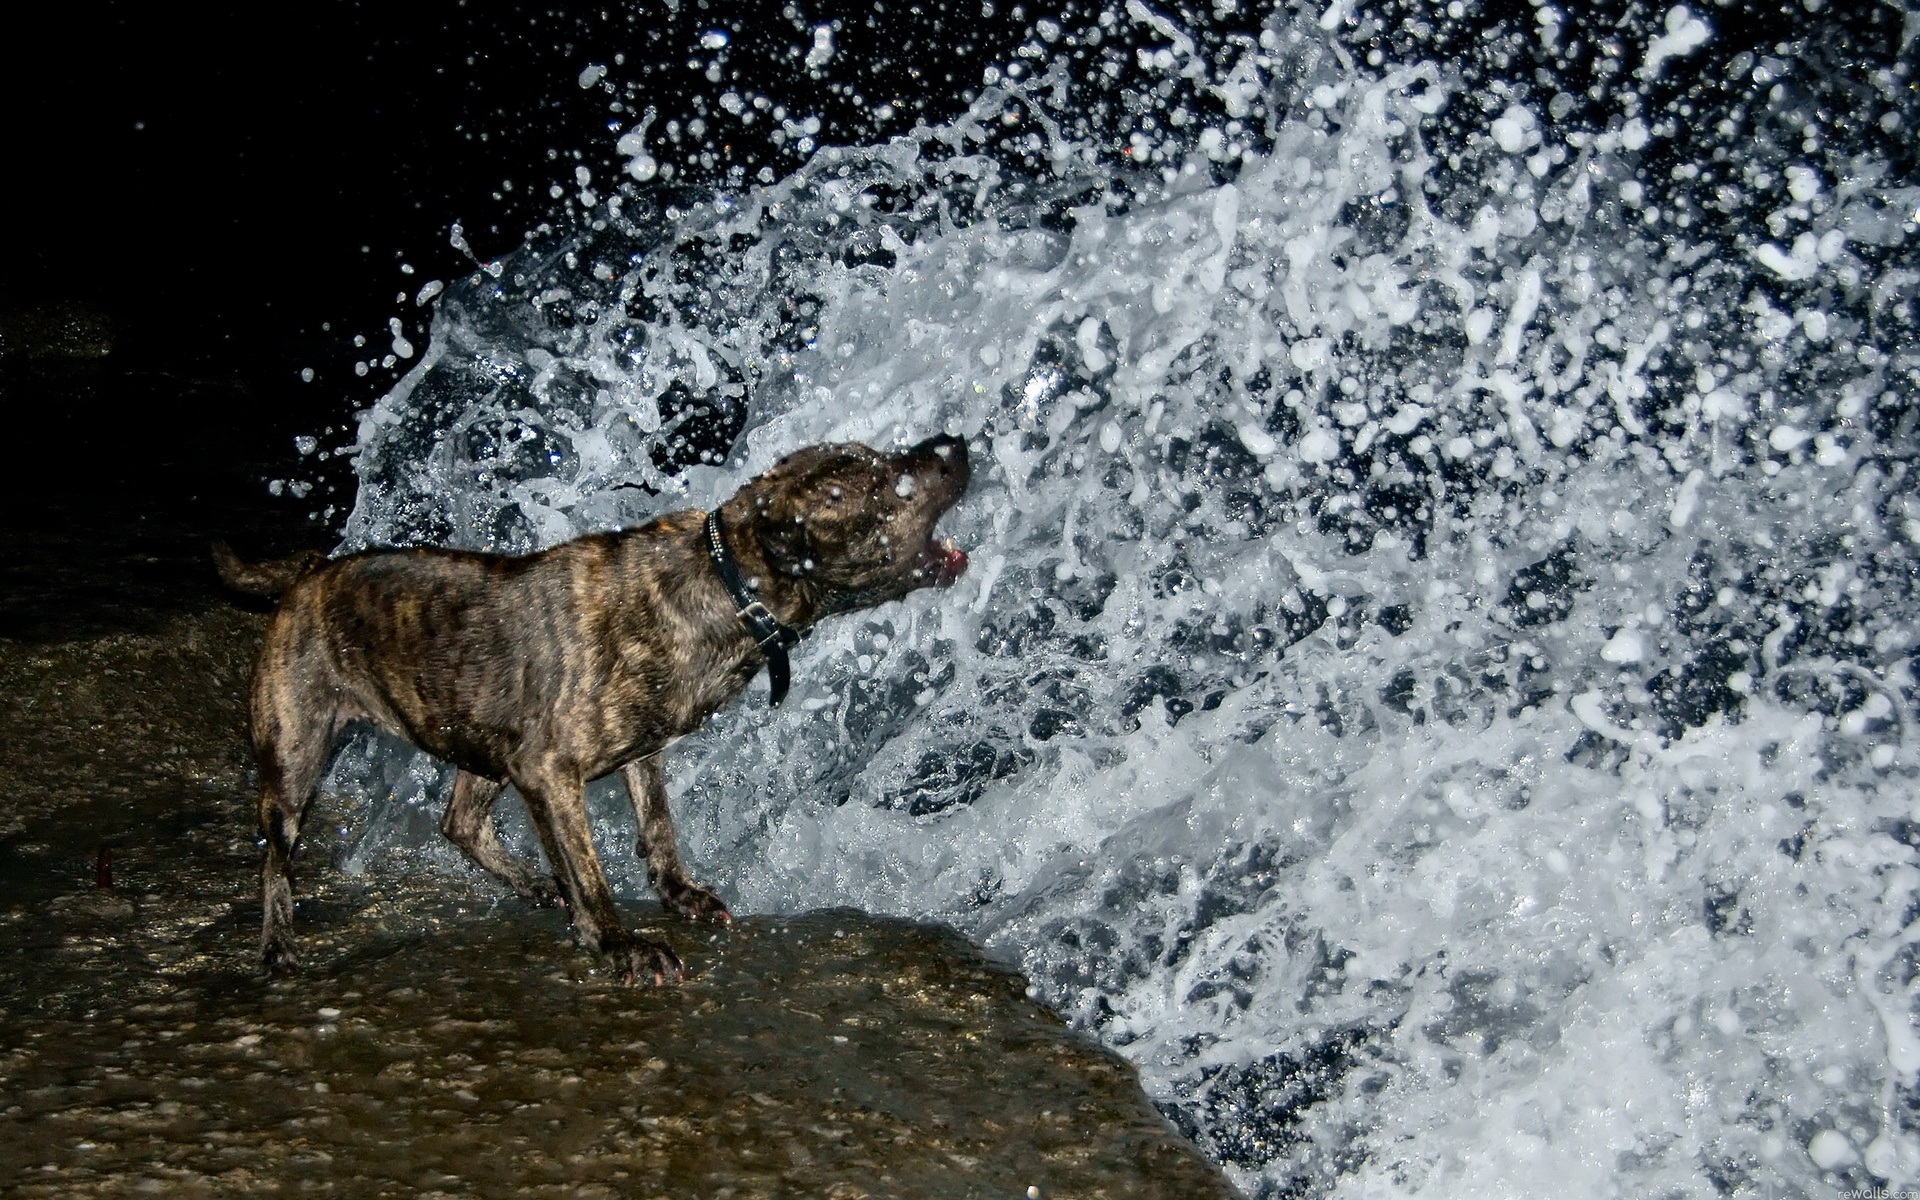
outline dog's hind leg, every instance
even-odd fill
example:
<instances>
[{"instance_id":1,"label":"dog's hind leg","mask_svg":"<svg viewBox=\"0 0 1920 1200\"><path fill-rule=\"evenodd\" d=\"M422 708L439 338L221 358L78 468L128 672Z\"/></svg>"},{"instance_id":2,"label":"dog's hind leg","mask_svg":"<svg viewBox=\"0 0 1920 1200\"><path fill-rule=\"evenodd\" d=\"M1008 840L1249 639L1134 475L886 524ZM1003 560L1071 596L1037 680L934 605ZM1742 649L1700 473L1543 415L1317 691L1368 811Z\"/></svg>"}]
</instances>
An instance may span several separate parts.
<instances>
[{"instance_id":1,"label":"dog's hind leg","mask_svg":"<svg viewBox=\"0 0 1920 1200\"><path fill-rule=\"evenodd\" d=\"M583 944L611 961L629 984L649 974L657 984L682 978L683 966L670 947L633 936L624 929L591 841L584 801L584 785L577 774L565 775L551 768L537 772L515 772L514 780L541 835L551 863L565 891L574 927Z\"/></svg>"},{"instance_id":2,"label":"dog's hind leg","mask_svg":"<svg viewBox=\"0 0 1920 1200\"><path fill-rule=\"evenodd\" d=\"M298 841L301 824L341 724L339 709L311 697L295 697L289 687L281 686L282 675L263 671L253 696L253 733L260 773L259 818L266 849L262 870L262 962L269 972L284 973L299 966L291 930L293 910L290 862Z\"/></svg>"},{"instance_id":3,"label":"dog's hind leg","mask_svg":"<svg viewBox=\"0 0 1920 1200\"><path fill-rule=\"evenodd\" d=\"M667 798L662 757L658 753L623 765L621 772L634 807L638 832L638 850L647 862L649 880L660 898L669 909L687 918L732 921L725 903L713 892L692 882L682 863Z\"/></svg>"},{"instance_id":4,"label":"dog's hind leg","mask_svg":"<svg viewBox=\"0 0 1920 1200\"><path fill-rule=\"evenodd\" d=\"M542 905L559 904L561 897L553 879L530 869L526 863L509 853L501 842L491 818L491 808L503 787L502 783L460 770L456 774L449 804L442 821L442 832L475 863L506 884L522 897Z\"/></svg>"}]
</instances>

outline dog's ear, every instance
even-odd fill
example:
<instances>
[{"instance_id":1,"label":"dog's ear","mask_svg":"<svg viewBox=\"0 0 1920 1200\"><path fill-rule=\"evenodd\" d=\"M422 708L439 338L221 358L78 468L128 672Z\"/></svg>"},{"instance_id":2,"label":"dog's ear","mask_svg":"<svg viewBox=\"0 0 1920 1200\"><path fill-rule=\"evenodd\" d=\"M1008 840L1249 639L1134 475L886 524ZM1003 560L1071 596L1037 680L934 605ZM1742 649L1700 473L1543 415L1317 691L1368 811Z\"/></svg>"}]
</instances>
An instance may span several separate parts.
<instances>
[{"instance_id":1,"label":"dog's ear","mask_svg":"<svg viewBox=\"0 0 1920 1200\"><path fill-rule=\"evenodd\" d=\"M760 521L758 531L759 542L770 568L777 574L790 577L803 577L812 573L815 563L814 543L803 514L796 514Z\"/></svg>"}]
</instances>

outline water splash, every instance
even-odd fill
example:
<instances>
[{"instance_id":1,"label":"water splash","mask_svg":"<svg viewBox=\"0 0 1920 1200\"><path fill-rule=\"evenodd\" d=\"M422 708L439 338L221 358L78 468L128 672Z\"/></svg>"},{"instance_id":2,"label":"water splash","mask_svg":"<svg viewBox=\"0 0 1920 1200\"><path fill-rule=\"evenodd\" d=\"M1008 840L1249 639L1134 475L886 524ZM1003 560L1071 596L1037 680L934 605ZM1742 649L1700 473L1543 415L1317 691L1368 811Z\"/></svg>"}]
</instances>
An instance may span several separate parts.
<instances>
[{"instance_id":1,"label":"water splash","mask_svg":"<svg viewBox=\"0 0 1920 1200\"><path fill-rule=\"evenodd\" d=\"M1045 1000L1137 1061L1162 1108L1254 1194L1526 1194L1719 1194L1920 1180L1916 1105L1914 707L1914 217L1920 194L1874 139L1913 118L1903 63L1863 66L1865 133L1808 116L1819 51L1730 54L1721 77L1660 93L1713 31L1683 6L1626 28L1642 66L1621 112L1598 112L1591 94L1495 82L1413 54L1355 53L1381 27L1341 6L1242 35L1194 29L1134 2L1090 22L1048 21L961 118L880 144L824 150L788 179L716 195L628 186L570 235L495 264L443 294L422 364L363 417L351 546L425 541L514 552L715 498L798 444L966 433L984 457L952 531L977 553L960 588L826 626L799 657L795 703L775 714L740 704L678 752L672 792L695 869L751 912L842 904L948 920L1021 964ZM1534 38L1567 54L1569 17L1543 6ZM417 766L398 790L427 803Z\"/></svg>"}]
</instances>

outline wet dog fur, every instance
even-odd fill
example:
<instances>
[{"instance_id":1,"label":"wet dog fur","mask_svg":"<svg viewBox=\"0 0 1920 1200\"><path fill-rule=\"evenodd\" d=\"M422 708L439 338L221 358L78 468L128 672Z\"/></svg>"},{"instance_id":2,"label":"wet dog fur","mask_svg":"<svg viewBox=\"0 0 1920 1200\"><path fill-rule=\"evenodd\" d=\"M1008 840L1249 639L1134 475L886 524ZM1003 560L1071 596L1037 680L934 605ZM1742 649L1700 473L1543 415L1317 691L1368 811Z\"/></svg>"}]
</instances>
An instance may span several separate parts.
<instances>
[{"instance_id":1,"label":"wet dog fur","mask_svg":"<svg viewBox=\"0 0 1920 1200\"><path fill-rule=\"evenodd\" d=\"M307 806L345 725L365 719L458 768L441 829L470 859L530 901L566 904L578 939L627 979L678 980L683 966L669 946L632 936L622 924L589 836L584 784L618 769L630 793L650 882L667 908L687 918L731 920L722 899L693 881L682 864L666 798L661 752L746 688L763 661L708 557L701 512L683 510L629 531L591 535L536 553L514 557L433 549L375 550L329 561L314 553L253 565L216 545L215 562L230 587L280 597L250 687L250 722L260 773L260 818L264 835L262 960L271 972L296 967L290 863ZM970 469L964 440L940 436L893 455L852 443L800 449L743 487L718 510L725 539L742 575L775 618L795 629L957 579L966 555L933 537L934 524L966 488ZM545 854L551 879L506 851L491 822L491 805L507 782L520 792Z\"/></svg>"}]
</instances>

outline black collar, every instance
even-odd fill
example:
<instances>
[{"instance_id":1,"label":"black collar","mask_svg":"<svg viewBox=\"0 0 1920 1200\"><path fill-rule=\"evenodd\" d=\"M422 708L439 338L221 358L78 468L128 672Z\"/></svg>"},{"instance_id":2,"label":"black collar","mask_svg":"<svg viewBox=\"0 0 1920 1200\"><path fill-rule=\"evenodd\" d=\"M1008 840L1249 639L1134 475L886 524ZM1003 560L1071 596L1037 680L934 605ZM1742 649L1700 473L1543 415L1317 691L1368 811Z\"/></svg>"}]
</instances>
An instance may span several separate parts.
<instances>
[{"instance_id":1,"label":"black collar","mask_svg":"<svg viewBox=\"0 0 1920 1200\"><path fill-rule=\"evenodd\" d=\"M743 579L727 547L716 510L707 516L705 524L706 544L711 561L737 610L736 614L761 651L766 661L770 686L769 705L776 708L786 696L790 682L790 665L787 649L801 641L803 634L780 622L750 590Z\"/></svg>"}]
</instances>

